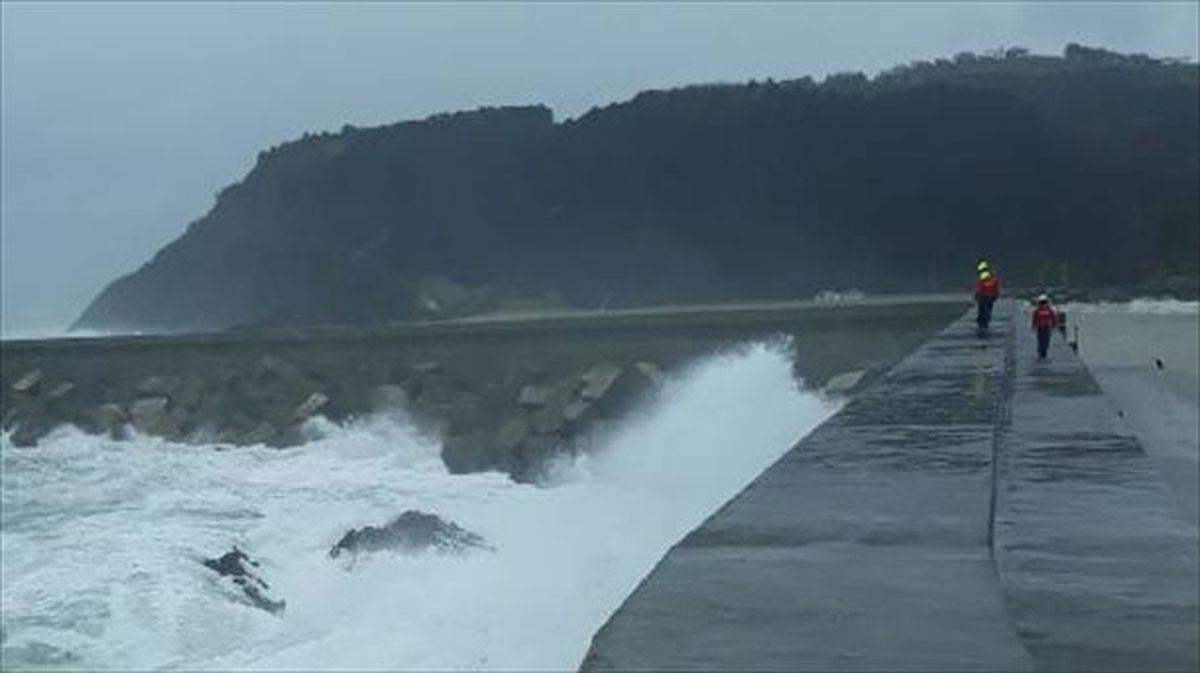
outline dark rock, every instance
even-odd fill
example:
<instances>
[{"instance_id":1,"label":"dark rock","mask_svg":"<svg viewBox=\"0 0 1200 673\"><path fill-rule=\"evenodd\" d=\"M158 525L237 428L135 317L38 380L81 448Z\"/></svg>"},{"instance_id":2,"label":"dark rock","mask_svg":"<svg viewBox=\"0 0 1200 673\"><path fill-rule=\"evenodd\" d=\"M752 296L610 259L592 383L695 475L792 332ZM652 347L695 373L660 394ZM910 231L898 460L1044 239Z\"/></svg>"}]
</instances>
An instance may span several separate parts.
<instances>
[{"instance_id":1,"label":"dark rock","mask_svg":"<svg viewBox=\"0 0 1200 673\"><path fill-rule=\"evenodd\" d=\"M551 389L544 386L528 385L524 385L521 389L518 396L518 405L528 408L537 408L544 407L549 401L553 393Z\"/></svg>"},{"instance_id":2,"label":"dark rock","mask_svg":"<svg viewBox=\"0 0 1200 673\"><path fill-rule=\"evenodd\" d=\"M9 429L25 420L48 415L49 410L45 401L31 394L15 394L6 402L2 428Z\"/></svg>"},{"instance_id":3,"label":"dark rock","mask_svg":"<svg viewBox=\"0 0 1200 673\"><path fill-rule=\"evenodd\" d=\"M565 424L564 413L567 407L575 401L576 377L571 377L550 388L550 393L542 406L533 410L529 417L532 425L533 433L539 435L549 435L556 434L563 430Z\"/></svg>"},{"instance_id":4,"label":"dark rock","mask_svg":"<svg viewBox=\"0 0 1200 673\"><path fill-rule=\"evenodd\" d=\"M582 399L593 401L597 400L605 396L622 372L621 367L608 363L595 366L580 377L581 387L579 395Z\"/></svg>"},{"instance_id":5,"label":"dark rock","mask_svg":"<svg viewBox=\"0 0 1200 673\"><path fill-rule=\"evenodd\" d=\"M505 370L505 385L519 387L524 384L542 384L550 375L547 363L532 361L519 361L511 363Z\"/></svg>"},{"instance_id":6,"label":"dark rock","mask_svg":"<svg viewBox=\"0 0 1200 673\"><path fill-rule=\"evenodd\" d=\"M104 403L93 408L89 413L90 419L96 431L102 433L113 434L117 433L124 423L129 422L129 416L118 403Z\"/></svg>"},{"instance_id":7,"label":"dark rock","mask_svg":"<svg viewBox=\"0 0 1200 673\"><path fill-rule=\"evenodd\" d=\"M132 404L129 411L134 427L145 434L172 439L178 438L181 433L177 422L170 412L168 399L160 396L139 399Z\"/></svg>"},{"instance_id":8,"label":"dark rock","mask_svg":"<svg viewBox=\"0 0 1200 673\"><path fill-rule=\"evenodd\" d=\"M75 389L75 384L69 381L64 381L55 386L46 393L45 398L48 401L57 401L63 399Z\"/></svg>"},{"instance_id":9,"label":"dark rock","mask_svg":"<svg viewBox=\"0 0 1200 673\"><path fill-rule=\"evenodd\" d=\"M186 430L190 423L190 417L185 408L180 405L171 403L169 406L169 415L176 428L182 433Z\"/></svg>"},{"instance_id":10,"label":"dark rock","mask_svg":"<svg viewBox=\"0 0 1200 673\"><path fill-rule=\"evenodd\" d=\"M49 416L44 414L38 414L22 418L16 423L10 439L14 446L25 448L36 446L39 440L60 424Z\"/></svg>"},{"instance_id":11,"label":"dark rock","mask_svg":"<svg viewBox=\"0 0 1200 673\"><path fill-rule=\"evenodd\" d=\"M421 375L417 380L416 386L419 392L419 400L422 404L431 405L448 401L458 392L462 391L464 387L450 377L436 371Z\"/></svg>"},{"instance_id":12,"label":"dark rock","mask_svg":"<svg viewBox=\"0 0 1200 673\"><path fill-rule=\"evenodd\" d=\"M407 396L410 404L414 400L421 394L421 384L420 377L413 377L405 378L400 384Z\"/></svg>"},{"instance_id":13,"label":"dark rock","mask_svg":"<svg viewBox=\"0 0 1200 673\"><path fill-rule=\"evenodd\" d=\"M549 407L544 407L534 412L531 416L531 421L533 432L538 435L550 435L558 432L565 426L564 411L562 408Z\"/></svg>"},{"instance_id":14,"label":"dark rock","mask_svg":"<svg viewBox=\"0 0 1200 673\"><path fill-rule=\"evenodd\" d=\"M531 427L529 421L522 417L517 417L506 421L499 429L496 434L495 441L496 446L503 452L510 453L522 444L531 435Z\"/></svg>"},{"instance_id":15,"label":"dark rock","mask_svg":"<svg viewBox=\"0 0 1200 673\"><path fill-rule=\"evenodd\" d=\"M562 415L565 426L570 429L574 430L585 424L593 411L593 407L592 403L586 400L575 400L566 406L563 411Z\"/></svg>"},{"instance_id":16,"label":"dark rock","mask_svg":"<svg viewBox=\"0 0 1200 673\"><path fill-rule=\"evenodd\" d=\"M228 421L221 430L219 434L218 441L234 444L241 445L241 437L248 434L255 429L256 424L251 418L238 409L231 414Z\"/></svg>"},{"instance_id":17,"label":"dark rock","mask_svg":"<svg viewBox=\"0 0 1200 673\"><path fill-rule=\"evenodd\" d=\"M248 387L237 398L239 407L255 421L266 421L277 427L281 427L295 423L302 422L319 412L324 413L333 409L331 397L322 391L314 390L312 384L303 380L290 380L274 379L271 383Z\"/></svg>"},{"instance_id":18,"label":"dark rock","mask_svg":"<svg viewBox=\"0 0 1200 673\"><path fill-rule=\"evenodd\" d=\"M638 373L646 379L653 388L660 389L666 384L666 375L660 367L652 362L640 361L634 365Z\"/></svg>"},{"instance_id":19,"label":"dark rock","mask_svg":"<svg viewBox=\"0 0 1200 673\"><path fill-rule=\"evenodd\" d=\"M306 442L308 438L302 428L302 424L293 424L279 429L275 435L268 440L270 445L276 447L289 447L301 445Z\"/></svg>"},{"instance_id":20,"label":"dark rock","mask_svg":"<svg viewBox=\"0 0 1200 673\"><path fill-rule=\"evenodd\" d=\"M220 386L229 387L236 385L236 383L245 377L244 369L228 364L221 366L216 375L215 380Z\"/></svg>"},{"instance_id":21,"label":"dark rock","mask_svg":"<svg viewBox=\"0 0 1200 673\"><path fill-rule=\"evenodd\" d=\"M324 394L318 391L312 393L298 406L293 411L291 416L294 421L302 421L308 419L329 402L329 398Z\"/></svg>"},{"instance_id":22,"label":"dark rock","mask_svg":"<svg viewBox=\"0 0 1200 673\"><path fill-rule=\"evenodd\" d=\"M251 559L235 545L231 551L215 559L204 559L202 563L222 576L247 576L252 573L247 566L257 568L259 564Z\"/></svg>"},{"instance_id":23,"label":"dark rock","mask_svg":"<svg viewBox=\"0 0 1200 673\"><path fill-rule=\"evenodd\" d=\"M6 409L2 419L0 419L0 429L8 429L13 425L18 415L18 408L14 405Z\"/></svg>"},{"instance_id":24,"label":"dark rock","mask_svg":"<svg viewBox=\"0 0 1200 673\"><path fill-rule=\"evenodd\" d=\"M260 421L254 428L244 433L237 438L238 443L244 445L254 445L266 443L275 438L278 432L275 426L266 421Z\"/></svg>"},{"instance_id":25,"label":"dark rock","mask_svg":"<svg viewBox=\"0 0 1200 673\"><path fill-rule=\"evenodd\" d=\"M232 550L215 559L204 559L201 563L224 577L228 577L250 604L273 614L281 613L286 608L286 600L272 600L266 593L271 587L254 571L259 567L259 563L250 558L246 553L234 546Z\"/></svg>"},{"instance_id":26,"label":"dark rock","mask_svg":"<svg viewBox=\"0 0 1200 673\"><path fill-rule=\"evenodd\" d=\"M510 475L514 481L522 483L532 483L539 480L549 459L558 454L562 440L554 436L537 436L528 439L516 450Z\"/></svg>"},{"instance_id":27,"label":"dark rock","mask_svg":"<svg viewBox=\"0 0 1200 673\"><path fill-rule=\"evenodd\" d=\"M495 424L490 422L488 410L484 406L484 401L480 396L464 391L459 391L446 399L437 401L430 406L424 406L434 417L439 418L443 421L451 434L474 431Z\"/></svg>"},{"instance_id":28,"label":"dark rock","mask_svg":"<svg viewBox=\"0 0 1200 673\"><path fill-rule=\"evenodd\" d=\"M499 463L492 434L481 431L474 431L448 437L443 441L441 457L449 472L457 474L482 471L496 468Z\"/></svg>"},{"instance_id":29,"label":"dark rock","mask_svg":"<svg viewBox=\"0 0 1200 673\"><path fill-rule=\"evenodd\" d=\"M146 396L170 397L175 393L183 381L176 377L171 377L154 375L146 378L139 382L136 386L136 391Z\"/></svg>"},{"instance_id":30,"label":"dark rock","mask_svg":"<svg viewBox=\"0 0 1200 673\"><path fill-rule=\"evenodd\" d=\"M441 372L443 368L441 364L433 361L421 361L411 365L410 369L417 374L425 374Z\"/></svg>"},{"instance_id":31,"label":"dark rock","mask_svg":"<svg viewBox=\"0 0 1200 673\"><path fill-rule=\"evenodd\" d=\"M205 377L193 375L184 379L182 384L172 397L172 403L186 409L195 410L199 408L204 398L207 381Z\"/></svg>"},{"instance_id":32,"label":"dark rock","mask_svg":"<svg viewBox=\"0 0 1200 673\"><path fill-rule=\"evenodd\" d=\"M4 418L4 427L9 428L23 420L47 415L48 411L46 403L41 399L29 394L18 394L13 396L8 403Z\"/></svg>"},{"instance_id":33,"label":"dark rock","mask_svg":"<svg viewBox=\"0 0 1200 673\"><path fill-rule=\"evenodd\" d=\"M236 405L230 394L223 390L223 386L219 387L215 386L205 390L195 408L192 421L196 426L218 428L224 427L232 417L236 409Z\"/></svg>"},{"instance_id":34,"label":"dark rock","mask_svg":"<svg viewBox=\"0 0 1200 673\"><path fill-rule=\"evenodd\" d=\"M291 380L302 379L303 375L299 368L280 357L268 354L263 356L260 362L260 371L265 374L270 374L285 380Z\"/></svg>"},{"instance_id":35,"label":"dark rock","mask_svg":"<svg viewBox=\"0 0 1200 673\"><path fill-rule=\"evenodd\" d=\"M474 549L489 549L482 537L436 515L409 509L382 527L366 526L362 528L349 530L329 551L329 557L336 558L343 553L373 552L386 550L407 553L418 553L428 551L459 553Z\"/></svg>"},{"instance_id":36,"label":"dark rock","mask_svg":"<svg viewBox=\"0 0 1200 673\"><path fill-rule=\"evenodd\" d=\"M407 409L409 405L409 395L403 386L395 384L385 384L374 387L369 396L370 409L377 413L400 411Z\"/></svg>"},{"instance_id":37,"label":"dark rock","mask_svg":"<svg viewBox=\"0 0 1200 673\"><path fill-rule=\"evenodd\" d=\"M35 392L38 385L43 378L43 374L41 370L32 370L24 375L11 386L12 390L19 393L31 393Z\"/></svg>"},{"instance_id":38,"label":"dark rock","mask_svg":"<svg viewBox=\"0 0 1200 673\"><path fill-rule=\"evenodd\" d=\"M610 418L614 418L624 413L659 389L665 378L657 368L646 363L629 367L619 367L609 364L599 365L581 377L582 387L579 393L580 399L591 402L596 406L601 415Z\"/></svg>"}]
</instances>

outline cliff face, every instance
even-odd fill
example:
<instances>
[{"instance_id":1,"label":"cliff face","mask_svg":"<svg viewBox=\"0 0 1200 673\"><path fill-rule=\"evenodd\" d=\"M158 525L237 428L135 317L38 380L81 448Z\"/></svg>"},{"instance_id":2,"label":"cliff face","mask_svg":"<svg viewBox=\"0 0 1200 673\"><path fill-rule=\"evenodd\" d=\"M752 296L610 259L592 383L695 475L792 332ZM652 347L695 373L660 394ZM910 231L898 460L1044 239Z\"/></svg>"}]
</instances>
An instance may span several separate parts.
<instances>
[{"instance_id":1,"label":"cliff face","mask_svg":"<svg viewBox=\"0 0 1200 673\"><path fill-rule=\"evenodd\" d=\"M961 288L977 256L993 258L1010 281L1127 284L1197 271L1200 221L1198 67L1077 48L1062 58L1011 54L910 65L869 80L861 76L658 90L557 125L546 107L486 109L382 127L308 136L265 152L243 181L222 191L212 211L140 269L105 288L77 322L78 327L189 330L259 324L364 323L477 310L524 298L587 305L804 296L824 287L857 287L869 292Z\"/></svg>"}]
</instances>

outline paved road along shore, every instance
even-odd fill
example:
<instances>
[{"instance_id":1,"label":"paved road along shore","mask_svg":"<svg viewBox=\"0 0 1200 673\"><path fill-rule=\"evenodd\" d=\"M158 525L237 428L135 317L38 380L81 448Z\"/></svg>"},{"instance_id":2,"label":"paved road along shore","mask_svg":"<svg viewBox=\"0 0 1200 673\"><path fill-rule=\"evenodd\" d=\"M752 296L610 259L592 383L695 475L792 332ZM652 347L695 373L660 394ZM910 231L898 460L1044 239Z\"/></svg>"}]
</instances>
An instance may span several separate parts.
<instances>
[{"instance_id":1,"label":"paved road along shore","mask_svg":"<svg viewBox=\"0 0 1200 673\"><path fill-rule=\"evenodd\" d=\"M1197 534L1154 465L1077 357L1056 338L1049 362L1037 362L1023 311L1014 302L1004 302L990 340L976 339L969 314L933 338L852 401L670 551L597 634L582 669L952 669L956 670L1197 669Z\"/></svg>"}]
</instances>

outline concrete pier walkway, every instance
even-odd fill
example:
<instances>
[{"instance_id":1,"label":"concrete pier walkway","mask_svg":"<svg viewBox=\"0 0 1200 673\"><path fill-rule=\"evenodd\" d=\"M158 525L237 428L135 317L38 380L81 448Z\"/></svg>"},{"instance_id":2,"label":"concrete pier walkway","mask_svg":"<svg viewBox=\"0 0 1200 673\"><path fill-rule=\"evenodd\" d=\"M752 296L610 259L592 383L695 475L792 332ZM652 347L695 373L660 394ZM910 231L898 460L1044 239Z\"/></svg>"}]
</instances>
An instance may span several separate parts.
<instances>
[{"instance_id":1,"label":"concrete pier walkway","mask_svg":"<svg viewBox=\"0 0 1200 673\"><path fill-rule=\"evenodd\" d=\"M1130 427L1076 356L1056 337L1047 361L1038 362L1032 338L1016 339L1011 421L1000 436L995 529L996 559L1010 614L1040 670L1200 670L1198 606L1197 530L1190 512L1183 507Z\"/></svg>"},{"instance_id":2,"label":"concrete pier walkway","mask_svg":"<svg viewBox=\"0 0 1200 673\"><path fill-rule=\"evenodd\" d=\"M1196 669L1196 532L1176 506L1136 440L1115 422L1116 415L1078 359L1057 340L1050 362L1036 363L1023 309L1007 301L999 306L991 338L978 340L969 314L933 338L847 405L671 550L597 634L582 669L803 669L1034 670L1063 668Z\"/></svg>"}]
</instances>

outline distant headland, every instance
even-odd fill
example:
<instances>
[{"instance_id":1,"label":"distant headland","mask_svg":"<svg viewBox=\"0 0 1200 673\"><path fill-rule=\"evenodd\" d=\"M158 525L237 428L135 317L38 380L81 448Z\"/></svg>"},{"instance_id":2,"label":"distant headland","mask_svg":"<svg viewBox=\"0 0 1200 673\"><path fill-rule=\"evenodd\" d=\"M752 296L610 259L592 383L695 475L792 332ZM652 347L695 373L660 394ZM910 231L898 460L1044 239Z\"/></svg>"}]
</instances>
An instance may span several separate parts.
<instances>
[{"instance_id":1,"label":"distant headland","mask_svg":"<svg viewBox=\"0 0 1200 673\"><path fill-rule=\"evenodd\" d=\"M185 331L268 325L371 324L518 308L629 306L672 302L766 300L811 296L825 288L856 288L868 294L965 289L976 258L986 256L1014 284L1084 287L1105 292L1196 297L1200 283L1200 66L1175 60L1123 54L1071 44L1058 56L1011 49L903 65L870 78L859 73L651 91L558 123L546 107L487 108L383 126L309 135L263 152L244 180L221 191L212 209L139 269L105 287L75 323L75 328Z\"/></svg>"}]
</instances>

